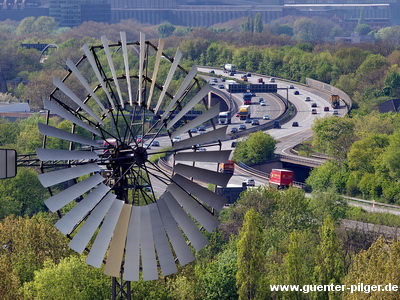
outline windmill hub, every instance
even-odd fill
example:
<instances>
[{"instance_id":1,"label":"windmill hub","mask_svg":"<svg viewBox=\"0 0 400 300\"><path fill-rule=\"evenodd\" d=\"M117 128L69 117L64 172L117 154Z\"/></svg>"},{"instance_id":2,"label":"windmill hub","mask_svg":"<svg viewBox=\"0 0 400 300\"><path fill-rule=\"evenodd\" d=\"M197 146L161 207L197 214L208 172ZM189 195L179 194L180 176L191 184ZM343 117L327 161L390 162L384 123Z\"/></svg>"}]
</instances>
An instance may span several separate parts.
<instances>
[{"instance_id":1,"label":"windmill hub","mask_svg":"<svg viewBox=\"0 0 400 300\"><path fill-rule=\"evenodd\" d=\"M142 165L147 161L148 155L148 154L145 148L143 147L138 147L133 150L133 158L136 164L138 165Z\"/></svg>"}]
</instances>

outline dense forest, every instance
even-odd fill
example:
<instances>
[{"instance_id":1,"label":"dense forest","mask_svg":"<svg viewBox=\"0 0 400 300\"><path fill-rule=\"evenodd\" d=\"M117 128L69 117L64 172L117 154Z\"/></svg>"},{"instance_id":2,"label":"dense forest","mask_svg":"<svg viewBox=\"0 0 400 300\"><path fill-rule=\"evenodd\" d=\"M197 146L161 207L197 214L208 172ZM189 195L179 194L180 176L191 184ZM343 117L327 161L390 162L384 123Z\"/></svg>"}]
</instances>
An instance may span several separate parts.
<instances>
[{"instance_id":1,"label":"dense forest","mask_svg":"<svg viewBox=\"0 0 400 300\"><path fill-rule=\"evenodd\" d=\"M300 154L324 153L333 159L312 171L307 183L314 193L308 198L303 191L293 188L283 191L272 190L262 187L243 193L238 202L220 213L221 226L213 233L208 235L211 244L197 253L195 262L181 268L177 274L152 282L132 283L133 299L398 299L398 293L307 292L271 292L271 284L378 284L400 285L400 272L397 266L400 259L400 241L384 239L366 231L345 229L341 224L345 218L400 227L398 217L382 214L369 214L348 205L340 195L344 194L400 205L400 155L397 151L400 141L400 118L395 112L382 114L376 109L380 103L400 96L400 30L397 26L374 31L360 25L357 30L363 34L373 35L376 42L352 45L332 41L341 29L326 22L304 18L254 26L254 31L247 19L237 31L227 28L176 28L170 25L146 26L129 20L112 25L89 22L75 28L59 28L52 18L26 18L19 23L6 21L0 23L0 69L8 83L8 92L1 95L1 101L21 102L29 100L31 107L39 111L43 106L43 101L53 90L52 78L66 75L65 62L69 56L74 62L83 55L79 48L85 43L98 45L101 34L111 39L119 36L119 31L126 31L129 40L137 40L140 30L156 43L159 36L165 37L167 48L166 53L172 55L179 45L188 68L193 64L219 66L228 63L236 64L239 69L283 78L304 83L307 76L339 87L352 98L354 106L349 116L319 119L313 126L313 140L300 146ZM5 299L110 299L110 278L86 264L84 256L79 256L68 248L68 239L58 232L53 225L58 216L48 212L43 203L49 192L39 184L36 169L20 169L15 179L0 180L0 298ZM43 143L36 124L44 118L38 114L28 119L15 122L0 120L0 148L16 148L19 153L31 153ZM46 43L59 45L57 49L50 49L41 63L38 51L19 46L27 43ZM68 121L52 117L51 124L61 129L71 128ZM52 148L66 148L64 144L54 144ZM257 132L252 139L262 138ZM75 93L80 94L78 84Z\"/></svg>"}]
</instances>

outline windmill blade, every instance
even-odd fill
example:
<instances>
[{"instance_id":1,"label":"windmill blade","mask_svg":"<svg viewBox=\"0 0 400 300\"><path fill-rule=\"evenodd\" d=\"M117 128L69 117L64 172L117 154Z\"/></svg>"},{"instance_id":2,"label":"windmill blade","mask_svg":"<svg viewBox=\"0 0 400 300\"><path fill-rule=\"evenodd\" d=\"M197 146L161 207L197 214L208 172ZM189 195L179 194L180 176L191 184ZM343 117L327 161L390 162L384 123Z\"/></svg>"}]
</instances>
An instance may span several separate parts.
<instances>
[{"instance_id":1,"label":"windmill blade","mask_svg":"<svg viewBox=\"0 0 400 300\"><path fill-rule=\"evenodd\" d=\"M130 76L130 72L128 56L127 41L126 36L126 32L122 32L121 30L120 34L121 40L121 44L123 55L124 64L125 70L125 76L127 80L128 96L129 102L132 107L133 105L132 90Z\"/></svg>"},{"instance_id":2,"label":"windmill blade","mask_svg":"<svg viewBox=\"0 0 400 300\"><path fill-rule=\"evenodd\" d=\"M193 221L189 218L185 212L175 199L171 193L165 194L165 201L173 217L179 225L184 232L195 249L198 251L208 244L208 240L204 237Z\"/></svg>"},{"instance_id":3,"label":"windmill blade","mask_svg":"<svg viewBox=\"0 0 400 300\"><path fill-rule=\"evenodd\" d=\"M94 172L98 172L102 169L96 164L92 163L91 164L87 164L54 171L41 174L38 175L39 180L44 187L48 187L72 179Z\"/></svg>"},{"instance_id":4,"label":"windmill blade","mask_svg":"<svg viewBox=\"0 0 400 300\"><path fill-rule=\"evenodd\" d=\"M55 212L63 207L72 201L85 193L103 181L105 179L101 175L97 174L89 177L84 180L79 182L51 197L45 200L45 204L49 209L50 211Z\"/></svg>"},{"instance_id":5,"label":"windmill blade","mask_svg":"<svg viewBox=\"0 0 400 300\"><path fill-rule=\"evenodd\" d=\"M130 204L124 204L113 234L108 253L106 264L103 272L107 275L115 277L119 277L120 275L123 257L125 248L125 244L132 205Z\"/></svg>"},{"instance_id":6,"label":"windmill blade","mask_svg":"<svg viewBox=\"0 0 400 300\"><path fill-rule=\"evenodd\" d=\"M186 211L202 225L207 231L211 233L219 224L219 222L217 218L211 214L195 200L189 195L181 188L175 184L168 185L167 191L169 191L176 200L183 208Z\"/></svg>"},{"instance_id":7,"label":"windmill blade","mask_svg":"<svg viewBox=\"0 0 400 300\"><path fill-rule=\"evenodd\" d=\"M164 47L164 40L160 39L159 39L157 52L155 61L153 73L152 78L152 82L150 87L149 94L147 102L147 109L150 109L152 97L153 97L154 90L158 73L161 60L162 54Z\"/></svg>"},{"instance_id":8,"label":"windmill blade","mask_svg":"<svg viewBox=\"0 0 400 300\"><path fill-rule=\"evenodd\" d=\"M131 211L131 215L129 224L128 229L126 245L124 270L123 279L126 281L139 281L139 276L140 254L140 242L141 220L140 221L141 214L140 212L141 208L140 206L133 206Z\"/></svg>"},{"instance_id":9,"label":"windmill blade","mask_svg":"<svg viewBox=\"0 0 400 300\"><path fill-rule=\"evenodd\" d=\"M189 130L198 126L211 119L215 117L219 114L220 110L220 104L217 104L210 109L204 112L193 120L184 125L180 127L175 131L171 134L171 138L173 138L182 134L189 131Z\"/></svg>"},{"instance_id":10,"label":"windmill blade","mask_svg":"<svg viewBox=\"0 0 400 300\"><path fill-rule=\"evenodd\" d=\"M98 158L98 155L93 151L74 151L54 149L36 149L36 153L41 161L46 161L69 160L94 160Z\"/></svg>"},{"instance_id":11,"label":"windmill blade","mask_svg":"<svg viewBox=\"0 0 400 300\"><path fill-rule=\"evenodd\" d=\"M83 199L78 203L66 214L58 221L57 221L55 225L58 230L62 233L66 235L70 233L77 224L101 201L105 195L109 192L110 188L103 184L100 184Z\"/></svg>"},{"instance_id":12,"label":"windmill blade","mask_svg":"<svg viewBox=\"0 0 400 300\"><path fill-rule=\"evenodd\" d=\"M181 164L177 164L174 169L175 172L181 175L188 177L192 177L197 180L207 183L215 184L216 185L225 187L228 183L232 175L230 174L226 174L208 170L187 165Z\"/></svg>"},{"instance_id":13,"label":"windmill blade","mask_svg":"<svg viewBox=\"0 0 400 300\"><path fill-rule=\"evenodd\" d=\"M157 113L163 100L166 93L168 89L174 74L177 68L182 57L182 54L178 48L177 50L174 59L164 84L163 87L163 89L160 95L159 99L155 108L155 114Z\"/></svg>"},{"instance_id":14,"label":"windmill blade","mask_svg":"<svg viewBox=\"0 0 400 300\"><path fill-rule=\"evenodd\" d=\"M124 204L124 202L116 198L108 211L102 225L89 254L86 260L88 264L98 268L102 267L101 266L110 241Z\"/></svg>"},{"instance_id":15,"label":"windmill blade","mask_svg":"<svg viewBox=\"0 0 400 300\"><path fill-rule=\"evenodd\" d=\"M66 64L72 73L77 77L80 82L85 88L90 95L95 101L99 106L104 113L110 118L111 117L110 115L103 105L100 100L91 88L88 82L77 68L70 58L68 58Z\"/></svg>"},{"instance_id":16,"label":"windmill blade","mask_svg":"<svg viewBox=\"0 0 400 300\"><path fill-rule=\"evenodd\" d=\"M61 117L68 120L77 125L89 131L98 136L101 136L101 133L93 127L83 121L70 113L70 112L54 101L52 101L48 99L44 99L44 107L49 110Z\"/></svg>"},{"instance_id":17,"label":"windmill blade","mask_svg":"<svg viewBox=\"0 0 400 300\"><path fill-rule=\"evenodd\" d=\"M117 93L119 97L120 101L121 107L124 108L124 102L121 91L118 81L118 78L115 69L113 61L111 55L109 47L109 42L106 36L102 35L104 36L101 36L101 40L103 45L103 48L105 52L109 66L109 67L111 71L114 83L117 90Z\"/></svg>"},{"instance_id":18,"label":"windmill blade","mask_svg":"<svg viewBox=\"0 0 400 300\"><path fill-rule=\"evenodd\" d=\"M112 99L110 94L104 81L99 69L98 68L95 60L92 54L89 49L88 45L86 44L84 44L82 48L99 82L102 87L103 90L107 97L107 98L113 109L115 109L115 105L113 99Z\"/></svg>"},{"instance_id":19,"label":"windmill blade","mask_svg":"<svg viewBox=\"0 0 400 300\"><path fill-rule=\"evenodd\" d=\"M78 96L63 82L58 78L54 76L53 80L53 84L66 95L81 108L87 113L91 116L99 123L103 125L105 125L104 124L100 118L93 112L91 108L90 108L80 100Z\"/></svg>"},{"instance_id":20,"label":"windmill blade","mask_svg":"<svg viewBox=\"0 0 400 300\"><path fill-rule=\"evenodd\" d=\"M156 203L153 203L149 205L151 223L152 227L154 241L156 249L159 262L162 271L163 277L177 272L177 268L174 259L165 231L158 208Z\"/></svg>"},{"instance_id":21,"label":"windmill blade","mask_svg":"<svg viewBox=\"0 0 400 300\"><path fill-rule=\"evenodd\" d=\"M140 33L139 41L140 43L139 62L139 73L138 92L138 101L139 105L142 105L142 101L143 101L142 97L143 81L143 74L145 55L145 34L141 32Z\"/></svg>"},{"instance_id":22,"label":"windmill blade","mask_svg":"<svg viewBox=\"0 0 400 300\"><path fill-rule=\"evenodd\" d=\"M196 197L201 201L207 205L218 211L222 211L221 210L228 200L220 195L216 194L208 189L199 185L188 179L178 174L176 174L172 177L172 181L181 187L185 187L183 188L192 195Z\"/></svg>"},{"instance_id":23,"label":"windmill blade","mask_svg":"<svg viewBox=\"0 0 400 300\"><path fill-rule=\"evenodd\" d=\"M39 132L44 135L49 136L50 136L61 139L78 143L95 147L97 147L100 145L96 142L98 141L92 140L87 138L76 134L70 133L60 129L42 123L38 123Z\"/></svg>"},{"instance_id":24,"label":"windmill blade","mask_svg":"<svg viewBox=\"0 0 400 300\"><path fill-rule=\"evenodd\" d=\"M189 263L194 260L193 254L192 253L187 245L185 240L181 233L181 232L166 203L165 197L168 196L169 192L167 192L156 202L162 219L162 222L167 233L169 239L172 245L181 266L185 265Z\"/></svg>"},{"instance_id":25,"label":"windmill blade","mask_svg":"<svg viewBox=\"0 0 400 300\"><path fill-rule=\"evenodd\" d=\"M173 119L167 123L167 130L169 129L176 123L186 114L197 104L211 91L209 85L205 85L193 98L189 101Z\"/></svg>"},{"instance_id":26,"label":"windmill blade","mask_svg":"<svg viewBox=\"0 0 400 300\"><path fill-rule=\"evenodd\" d=\"M187 75L176 93L173 98L168 105L163 114L161 118L161 122L162 121L167 117L169 112L176 103L182 96L184 92L187 88L197 73L197 67L195 66L194 65Z\"/></svg>"},{"instance_id":27,"label":"windmill blade","mask_svg":"<svg viewBox=\"0 0 400 300\"><path fill-rule=\"evenodd\" d=\"M216 151L198 152L178 152L175 156L175 160L178 161L182 161L203 162L211 162L220 163L227 162L231 153L231 150L224 150L220 151Z\"/></svg>"},{"instance_id":28,"label":"windmill blade","mask_svg":"<svg viewBox=\"0 0 400 300\"><path fill-rule=\"evenodd\" d=\"M108 212L116 197L113 193L108 193L93 210L81 228L75 235L69 244L69 247L78 253L82 253L99 226L105 215Z\"/></svg>"},{"instance_id":29,"label":"windmill blade","mask_svg":"<svg viewBox=\"0 0 400 300\"><path fill-rule=\"evenodd\" d=\"M147 205L141 208L141 218L140 216L141 223L140 242L142 263L143 275L143 280L145 281L154 280L158 279L158 275L156 258L152 228L150 217L150 213L149 206Z\"/></svg>"},{"instance_id":30,"label":"windmill blade","mask_svg":"<svg viewBox=\"0 0 400 300\"><path fill-rule=\"evenodd\" d=\"M226 132L227 126L224 126L219 128L212 131L207 132L203 134L199 135L174 143L174 144L172 148L174 150L181 149L193 146L194 145L200 145L224 140L228 137L226 137Z\"/></svg>"}]
</instances>

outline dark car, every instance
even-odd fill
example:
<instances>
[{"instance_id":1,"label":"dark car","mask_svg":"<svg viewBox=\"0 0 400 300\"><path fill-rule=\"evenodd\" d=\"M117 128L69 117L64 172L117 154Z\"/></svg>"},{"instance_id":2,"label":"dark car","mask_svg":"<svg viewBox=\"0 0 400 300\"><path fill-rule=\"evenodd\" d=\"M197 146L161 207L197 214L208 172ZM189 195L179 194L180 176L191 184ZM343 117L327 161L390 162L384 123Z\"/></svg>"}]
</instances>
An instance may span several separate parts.
<instances>
[{"instance_id":1,"label":"dark car","mask_svg":"<svg viewBox=\"0 0 400 300\"><path fill-rule=\"evenodd\" d=\"M202 125L203 126L199 126L198 129L198 131L204 131L202 132L206 131L206 127Z\"/></svg>"},{"instance_id":2,"label":"dark car","mask_svg":"<svg viewBox=\"0 0 400 300\"><path fill-rule=\"evenodd\" d=\"M299 95L300 93L297 89L295 92L294 90L294 95Z\"/></svg>"},{"instance_id":3,"label":"dark car","mask_svg":"<svg viewBox=\"0 0 400 300\"><path fill-rule=\"evenodd\" d=\"M215 74L215 71L214 70L210 70L209 73L211 74Z\"/></svg>"},{"instance_id":4,"label":"dark car","mask_svg":"<svg viewBox=\"0 0 400 300\"><path fill-rule=\"evenodd\" d=\"M223 82L227 81L226 80L226 78L222 77L221 80Z\"/></svg>"},{"instance_id":5,"label":"dark car","mask_svg":"<svg viewBox=\"0 0 400 300\"><path fill-rule=\"evenodd\" d=\"M317 114L317 110L314 108L313 110L312 108L311 114Z\"/></svg>"},{"instance_id":6,"label":"dark car","mask_svg":"<svg viewBox=\"0 0 400 300\"><path fill-rule=\"evenodd\" d=\"M232 127L230 132L233 133L237 133L238 132L238 128L234 127Z\"/></svg>"},{"instance_id":7,"label":"dark car","mask_svg":"<svg viewBox=\"0 0 400 300\"><path fill-rule=\"evenodd\" d=\"M246 125L245 124L241 124L239 127L239 130L246 130Z\"/></svg>"},{"instance_id":8,"label":"dark car","mask_svg":"<svg viewBox=\"0 0 400 300\"><path fill-rule=\"evenodd\" d=\"M224 89L224 85L222 84L221 83L218 87L220 88L218 89Z\"/></svg>"},{"instance_id":9,"label":"dark car","mask_svg":"<svg viewBox=\"0 0 400 300\"><path fill-rule=\"evenodd\" d=\"M151 145L152 146L157 147L161 146L160 145L159 141L155 140L154 140Z\"/></svg>"},{"instance_id":10,"label":"dark car","mask_svg":"<svg viewBox=\"0 0 400 300\"><path fill-rule=\"evenodd\" d=\"M245 120L245 123L249 123L247 124L252 123L252 119L248 118Z\"/></svg>"},{"instance_id":11,"label":"dark car","mask_svg":"<svg viewBox=\"0 0 400 300\"><path fill-rule=\"evenodd\" d=\"M317 107L317 103L313 102L311 105L311 107Z\"/></svg>"},{"instance_id":12,"label":"dark car","mask_svg":"<svg viewBox=\"0 0 400 300\"><path fill-rule=\"evenodd\" d=\"M235 142L234 140L231 144L231 148L235 148L237 144L236 140Z\"/></svg>"},{"instance_id":13,"label":"dark car","mask_svg":"<svg viewBox=\"0 0 400 300\"><path fill-rule=\"evenodd\" d=\"M292 123L292 127L299 127L299 125L297 121L296 121Z\"/></svg>"},{"instance_id":14,"label":"dark car","mask_svg":"<svg viewBox=\"0 0 400 300\"><path fill-rule=\"evenodd\" d=\"M253 119L251 125L256 126L256 125L260 125L259 120L255 119Z\"/></svg>"},{"instance_id":15,"label":"dark car","mask_svg":"<svg viewBox=\"0 0 400 300\"><path fill-rule=\"evenodd\" d=\"M229 72L231 73L228 75L233 76L236 74L234 72Z\"/></svg>"},{"instance_id":16,"label":"dark car","mask_svg":"<svg viewBox=\"0 0 400 300\"><path fill-rule=\"evenodd\" d=\"M324 111L329 111L329 109L330 111L329 106L325 106L324 109Z\"/></svg>"},{"instance_id":17,"label":"dark car","mask_svg":"<svg viewBox=\"0 0 400 300\"><path fill-rule=\"evenodd\" d=\"M247 77L251 77L251 73L247 73Z\"/></svg>"}]
</instances>

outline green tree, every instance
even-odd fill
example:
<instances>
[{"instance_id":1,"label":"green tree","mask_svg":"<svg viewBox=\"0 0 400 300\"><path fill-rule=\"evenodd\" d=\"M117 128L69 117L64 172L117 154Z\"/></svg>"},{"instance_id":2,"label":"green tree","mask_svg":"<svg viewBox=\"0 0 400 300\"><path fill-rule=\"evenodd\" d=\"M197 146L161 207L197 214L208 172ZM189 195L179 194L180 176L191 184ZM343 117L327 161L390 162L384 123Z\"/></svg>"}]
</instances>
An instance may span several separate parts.
<instances>
[{"instance_id":1,"label":"green tree","mask_svg":"<svg viewBox=\"0 0 400 300\"><path fill-rule=\"evenodd\" d=\"M157 31L160 37L164 38L169 36L172 35L172 34L176 28L176 27L169 23L166 22L161 24L157 27Z\"/></svg>"},{"instance_id":2,"label":"green tree","mask_svg":"<svg viewBox=\"0 0 400 300\"><path fill-rule=\"evenodd\" d=\"M36 20L36 18L34 17L26 17L28 18L24 18L19 24L16 30L16 34L18 35L22 35L27 34L34 32L34 26L33 26Z\"/></svg>"},{"instance_id":3,"label":"green tree","mask_svg":"<svg viewBox=\"0 0 400 300\"><path fill-rule=\"evenodd\" d=\"M339 245L337 236L335 231L334 222L329 215L324 221L323 226L319 229L320 242L317 248L317 264L314 271L315 281L316 284L325 285L331 285L329 284L337 285L341 284L343 278L345 273L344 270L344 254ZM340 294L337 292L316 292L316 299L340 299Z\"/></svg>"},{"instance_id":4,"label":"green tree","mask_svg":"<svg viewBox=\"0 0 400 300\"><path fill-rule=\"evenodd\" d=\"M237 299L236 282L236 275L238 266L237 263L237 252L229 248L228 249L218 254L215 260L209 263L205 264L205 269L202 270L202 274L198 277L201 283L200 286L204 295L202 299L214 300L231 299Z\"/></svg>"},{"instance_id":5,"label":"green tree","mask_svg":"<svg viewBox=\"0 0 400 300\"><path fill-rule=\"evenodd\" d=\"M343 160L346 156L349 149L355 139L354 132L354 123L351 119L347 118L341 118L334 116L335 117L317 119L312 126L313 134L313 139L312 143L314 147L327 154L332 156L337 159Z\"/></svg>"},{"instance_id":6,"label":"green tree","mask_svg":"<svg viewBox=\"0 0 400 300\"><path fill-rule=\"evenodd\" d=\"M348 208L347 201L343 197L338 195L334 190L330 189L326 192L317 192L313 193L313 197L311 198L310 205L314 215L316 216L321 223L329 216L331 216L332 220L337 223L346 217L346 212Z\"/></svg>"},{"instance_id":7,"label":"green tree","mask_svg":"<svg viewBox=\"0 0 400 300\"><path fill-rule=\"evenodd\" d=\"M270 158L274 152L276 147L276 141L267 133L260 131L258 132L251 134L249 138L245 141L240 141L235 149L233 157L235 161L240 161L246 164L255 164L263 162Z\"/></svg>"},{"instance_id":8,"label":"green tree","mask_svg":"<svg viewBox=\"0 0 400 300\"><path fill-rule=\"evenodd\" d=\"M254 24L254 32L257 33L261 33L263 30L263 21L261 13L257 13L255 17Z\"/></svg>"},{"instance_id":9,"label":"green tree","mask_svg":"<svg viewBox=\"0 0 400 300\"><path fill-rule=\"evenodd\" d=\"M49 34L53 33L58 26L58 24L53 17L43 16L41 16L37 18L32 25L32 30L35 32L47 34Z\"/></svg>"},{"instance_id":10,"label":"green tree","mask_svg":"<svg viewBox=\"0 0 400 300\"><path fill-rule=\"evenodd\" d=\"M61 259L70 255L72 252L68 247L68 239L64 236L54 227L53 222L42 214L38 214L31 218L25 217L18 217L10 216L5 218L0 224L0 245L2 245L0 252L0 256L5 259L11 264L12 268L19 278L21 284L34 279L34 272L42 268L45 261L49 259L56 263Z\"/></svg>"},{"instance_id":11,"label":"green tree","mask_svg":"<svg viewBox=\"0 0 400 300\"><path fill-rule=\"evenodd\" d=\"M40 211L46 210L43 201L48 195L48 191L39 182L37 173L32 169L24 168L20 168L15 178L0 180L0 220L11 214L18 216L24 216L26 215L31 216Z\"/></svg>"},{"instance_id":12,"label":"green tree","mask_svg":"<svg viewBox=\"0 0 400 300\"><path fill-rule=\"evenodd\" d=\"M109 299L111 293L110 282L110 278L103 274L102 270L87 265L85 261L85 257L79 257L74 255L63 259L57 264L52 261L46 261L42 269L35 272L34 280L24 285L24 291L25 299L77 299Z\"/></svg>"},{"instance_id":13,"label":"green tree","mask_svg":"<svg viewBox=\"0 0 400 300\"><path fill-rule=\"evenodd\" d=\"M346 286L364 284L364 286L379 285L385 286L390 284L391 286L395 285L400 286L400 270L398 266L400 263L400 240L387 242L386 242L382 236L368 249L360 251L354 258L350 267L349 271L343 281ZM352 293L348 290L345 290L343 297L350 300L379 300L377 299L393 300L398 299L399 291L372 292L358 291Z\"/></svg>"},{"instance_id":14,"label":"green tree","mask_svg":"<svg viewBox=\"0 0 400 300\"><path fill-rule=\"evenodd\" d=\"M257 296L258 290L263 288L260 285L260 279L263 273L264 259L264 254L262 250L263 238L263 230L261 218L259 214L253 209L251 209L245 214L243 226L239 234L239 238L237 246L237 253L238 257L237 262L236 284L238 288L239 299L255 299Z\"/></svg>"},{"instance_id":15,"label":"green tree","mask_svg":"<svg viewBox=\"0 0 400 300\"><path fill-rule=\"evenodd\" d=\"M13 269L9 258L5 255L0 254L0 298L7 300L22 300L23 296L21 292L21 285L18 273L15 269Z\"/></svg>"}]
</instances>

